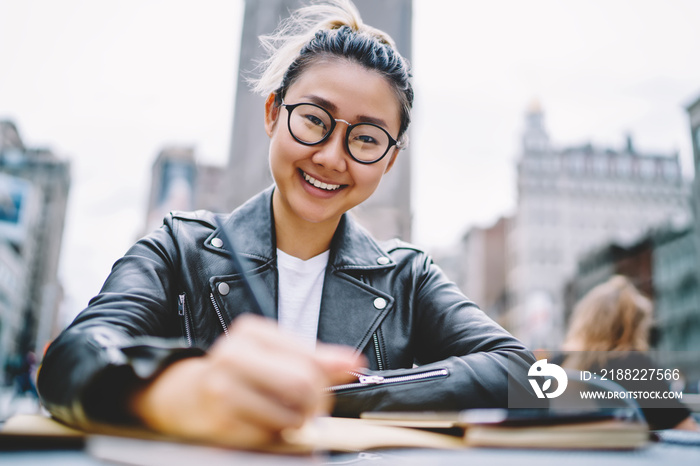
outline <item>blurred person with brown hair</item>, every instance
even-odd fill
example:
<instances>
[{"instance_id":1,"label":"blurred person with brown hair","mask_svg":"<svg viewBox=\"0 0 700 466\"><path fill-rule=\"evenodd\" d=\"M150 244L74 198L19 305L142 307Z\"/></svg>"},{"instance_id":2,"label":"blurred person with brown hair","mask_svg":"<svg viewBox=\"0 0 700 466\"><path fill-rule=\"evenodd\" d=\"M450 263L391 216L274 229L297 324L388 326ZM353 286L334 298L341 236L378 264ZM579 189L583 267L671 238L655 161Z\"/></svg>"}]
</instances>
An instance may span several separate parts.
<instances>
[{"instance_id":1,"label":"blurred person with brown hair","mask_svg":"<svg viewBox=\"0 0 700 466\"><path fill-rule=\"evenodd\" d=\"M653 321L652 317L653 307L651 300L644 296L631 282L627 277L616 275L589 291L576 305L572 314L567 335L562 348L567 354L562 365L569 368L599 373L603 370L613 370L635 368L653 368L652 360L644 353L650 349L649 339ZM687 407L675 399L664 400L665 407L661 408L641 406L643 413L652 430L672 428L690 430L700 430ZM654 380L627 380L623 377L613 379L628 391L639 390L669 391L669 387L664 381Z\"/></svg>"}]
</instances>

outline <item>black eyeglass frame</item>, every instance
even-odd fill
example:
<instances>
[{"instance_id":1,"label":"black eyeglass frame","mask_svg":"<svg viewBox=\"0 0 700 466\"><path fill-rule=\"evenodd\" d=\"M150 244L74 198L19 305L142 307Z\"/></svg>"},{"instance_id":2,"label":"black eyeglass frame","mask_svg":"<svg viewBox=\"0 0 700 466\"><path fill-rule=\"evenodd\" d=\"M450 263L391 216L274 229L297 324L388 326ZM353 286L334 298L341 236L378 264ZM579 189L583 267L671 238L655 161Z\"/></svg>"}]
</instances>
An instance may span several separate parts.
<instances>
[{"instance_id":1,"label":"black eyeglass frame","mask_svg":"<svg viewBox=\"0 0 700 466\"><path fill-rule=\"evenodd\" d=\"M396 146L399 150L403 149L403 144L392 137L386 129L376 124L368 122L363 122L351 124L345 120L335 118L324 108L316 104L308 102L303 102L295 104L287 104L282 101L279 106L286 108L288 113L288 130L293 139L302 145L311 146L320 144L327 140L333 132L339 120L348 125L345 133L344 144L346 151L353 160L361 164L367 165L376 163L383 159L393 146ZM299 139L293 132L291 128L291 115L294 109L302 105L308 105L316 107L326 113L329 117L331 122L331 126L329 130L319 141L311 143ZM363 125L367 125L375 127L379 129L385 133L389 139L389 143L386 149L382 155L376 159L371 161L364 161L355 157L350 150L348 141L352 129Z\"/></svg>"}]
</instances>

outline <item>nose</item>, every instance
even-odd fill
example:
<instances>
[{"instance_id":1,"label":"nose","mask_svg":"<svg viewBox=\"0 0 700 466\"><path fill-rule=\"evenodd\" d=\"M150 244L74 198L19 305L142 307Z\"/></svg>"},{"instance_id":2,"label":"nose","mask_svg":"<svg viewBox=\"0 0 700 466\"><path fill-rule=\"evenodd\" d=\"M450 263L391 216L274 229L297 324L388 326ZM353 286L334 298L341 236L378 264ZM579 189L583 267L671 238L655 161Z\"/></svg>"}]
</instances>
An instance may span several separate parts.
<instances>
[{"instance_id":1,"label":"nose","mask_svg":"<svg viewBox=\"0 0 700 466\"><path fill-rule=\"evenodd\" d=\"M316 146L317 150L313 156L312 161L317 164L321 165L330 170L342 172L346 170L349 156L346 152L345 143L346 127L342 126L336 125L329 137L322 143ZM344 120L336 119L336 122L341 122L350 125Z\"/></svg>"}]
</instances>

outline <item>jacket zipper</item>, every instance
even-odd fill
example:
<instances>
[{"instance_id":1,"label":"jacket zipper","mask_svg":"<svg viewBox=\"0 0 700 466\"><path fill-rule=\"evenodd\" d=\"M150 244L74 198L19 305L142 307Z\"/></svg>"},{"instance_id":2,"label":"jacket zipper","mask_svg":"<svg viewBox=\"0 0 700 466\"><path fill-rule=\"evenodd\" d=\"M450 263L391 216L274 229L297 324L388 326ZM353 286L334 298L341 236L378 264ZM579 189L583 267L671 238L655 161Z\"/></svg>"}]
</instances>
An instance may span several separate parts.
<instances>
[{"instance_id":1,"label":"jacket zipper","mask_svg":"<svg viewBox=\"0 0 700 466\"><path fill-rule=\"evenodd\" d=\"M376 357L377 361L378 369L380 371L384 370L384 367L383 362L381 356L380 348L379 344L378 331L375 331L373 335L373 339L375 350Z\"/></svg>"},{"instance_id":2,"label":"jacket zipper","mask_svg":"<svg viewBox=\"0 0 700 466\"><path fill-rule=\"evenodd\" d=\"M222 326L224 333L228 338L229 336L229 332L226 324L223 318L222 314L213 294L214 293L210 293L210 299L214 307L216 313L218 317L219 321Z\"/></svg>"},{"instance_id":3,"label":"jacket zipper","mask_svg":"<svg viewBox=\"0 0 700 466\"><path fill-rule=\"evenodd\" d=\"M178 296L178 314L183 318L187 342L189 347L191 347L193 343L188 314L187 310L186 297L185 293L183 293Z\"/></svg>"},{"instance_id":4,"label":"jacket zipper","mask_svg":"<svg viewBox=\"0 0 700 466\"><path fill-rule=\"evenodd\" d=\"M414 374L399 376L386 377L375 375L366 375L351 371L347 371L358 378L358 382L327 387L326 391L331 392L335 392L352 389L363 388L374 386L406 382L422 381L432 379L445 377L449 375L448 369L438 369Z\"/></svg>"}]
</instances>

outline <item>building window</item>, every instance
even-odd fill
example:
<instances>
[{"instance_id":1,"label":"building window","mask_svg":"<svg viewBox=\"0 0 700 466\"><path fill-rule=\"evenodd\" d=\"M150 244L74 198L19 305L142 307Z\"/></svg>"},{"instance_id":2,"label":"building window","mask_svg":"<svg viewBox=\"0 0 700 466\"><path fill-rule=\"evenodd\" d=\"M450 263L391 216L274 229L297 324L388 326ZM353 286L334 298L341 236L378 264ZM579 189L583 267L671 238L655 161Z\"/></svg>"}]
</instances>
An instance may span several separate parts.
<instances>
[{"instance_id":1,"label":"building window","mask_svg":"<svg viewBox=\"0 0 700 466\"><path fill-rule=\"evenodd\" d=\"M646 179L650 179L654 178L655 174L655 164L653 160L649 159L644 159L639 161L640 163L640 174L642 178Z\"/></svg>"},{"instance_id":2,"label":"building window","mask_svg":"<svg viewBox=\"0 0 700 466\"><path fill-rule=\"evenodd\" d=\"M550 157L546 157L548 158L543 159L543 168L545 172L550 173L557 172L558 168L557 164L558 160L554 158Z\"/></svg>"},{"instance_id":3,"label":"building window","mask_svg":"<svg viewBox=\"0 0 700 466\"><path fill-rule=\"evenodd\" d=\"M593 160L595 173L599 175L606 175L608 172L608 158L604 155L600 154L596 156L595 155Z\"/></svg>"},{"instance_id":4,"label":"building window","mask_svg":"<svg viewBox=\"0 0 700 466\"><path fill-rule=\"evenodd\" d=\"M670 160L663 163L663 169L664 177L668 180L674 180L678 179L679 175L678 165L674 161Z\"/></svg>"},{"instance_id":5,"label":"building window","mask_svg":"<svg viewBox=\"0 0 700 466\"><path fill-rule=\"evenodd\" d=\"M622 156L617 158L616 163L616 172L619 176L624 177L629 177L631 170L631 158L627 156Z\"/></svg>"},{"instance_id":6,"label":"building window","mask_svg":"<svg viewBox=\"0 0 700 466\"><path fill-rule=\"evenodd\" d=\"M575 174L583 173L585 169L585 162L583 154L572 154L569 159L569 167L571 172Z\"/></svg>"}]
</instances>

